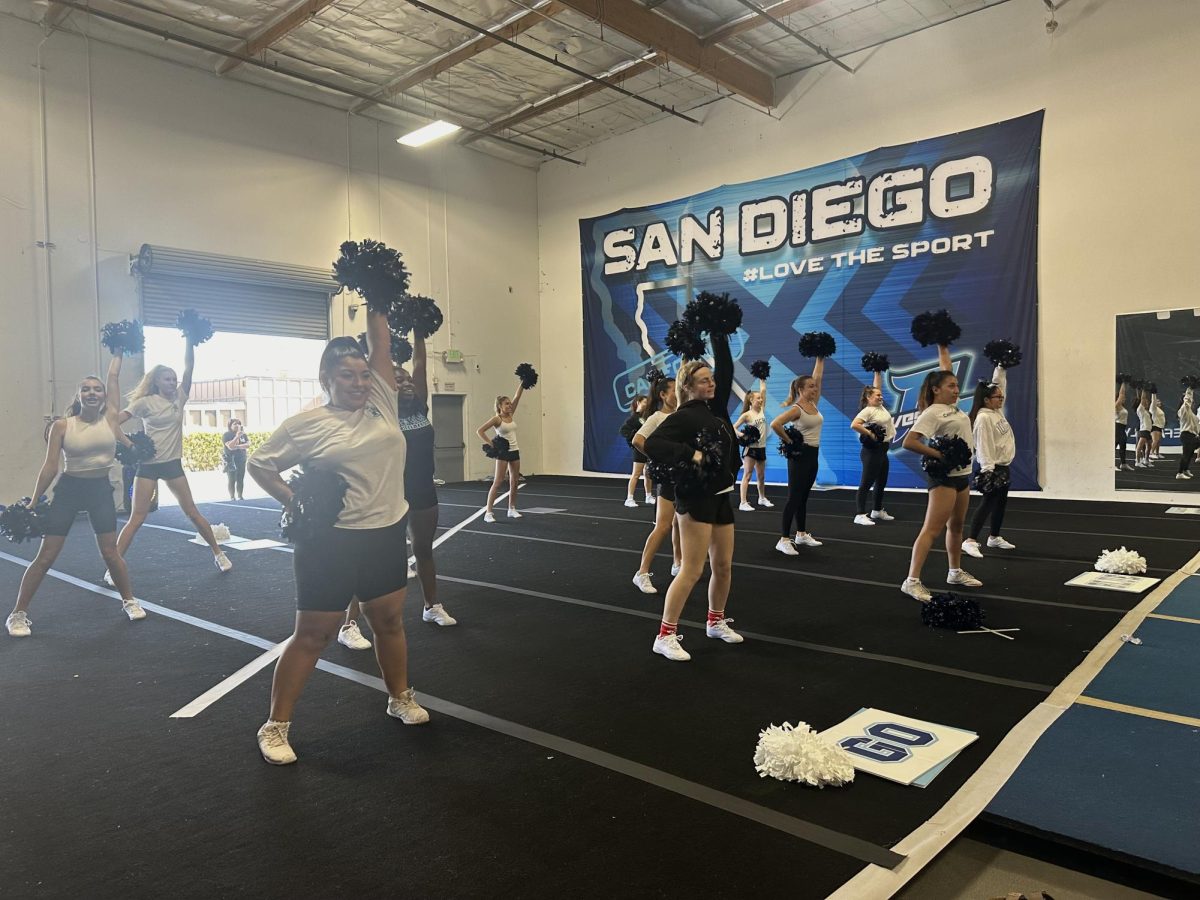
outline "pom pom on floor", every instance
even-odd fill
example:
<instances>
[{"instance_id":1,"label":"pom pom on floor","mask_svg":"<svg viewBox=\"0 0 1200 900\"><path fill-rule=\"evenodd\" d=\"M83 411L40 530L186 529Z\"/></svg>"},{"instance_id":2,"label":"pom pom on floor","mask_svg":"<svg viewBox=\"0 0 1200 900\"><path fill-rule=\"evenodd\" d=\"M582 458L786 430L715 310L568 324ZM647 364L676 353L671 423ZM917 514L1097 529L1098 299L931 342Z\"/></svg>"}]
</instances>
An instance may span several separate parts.
<instances>
[{"instance_id":1,"label":"pom pom on floor","mask_svg":"<svg viewBox=\"0 0 1200 900\"><path fill-rule=\"evenodd\" d=\"M1116 550L1105 550L1100 554L1094 567L1098 571L1106 573L1113 573L1130 575L1143 574L1147 571L1147 563L1146 559L1133 550L1128 550L1123 546Z\"/></svg>"},{"instance_id":2,"label":"pom pom on floor","mask_svg":"<svg viewBox=\"0 0 1200 900\"><path fill-rule=\"evenodd\" d=\"M227 541L231 539L232 535L228 526L222 523L211 526L215 540L218 542Z\"/></svg>"},{"instance_id":3,"label":"pom pom on floor","mask_svg":"<svg viewBox=\"0 0 1200 900\"><path fill-rule=\"evenodd\" d=\"M836 353L836 342L832 335L826 332L808 332L801 335L798 345L799 352L804 358L830 358Z\"/></svg>"},{"instance_id":4,"label":"pom pom on floor","mask_svg":"<svg viewBox=\"0 0 1200 900\"><path fill-rule=\"evenodd\" d=\"M523 363L518 365L514 373L518 377L521 387L525 390L529 390L536 386L538 379L538 374L532 364L528 363Z\"/></svg>"},{"instance_id":5,"label":"pom pom on floor","mask_svg":"<svg viewBox=\"0 0 1200 900\"><path fill-rule=\"evenodd\" d=\"M702 290L686 307L682 317L694 330L704 333L728 335L734 333L741 324L743 313L738 303L727 293L716 294Z\"/></svg>"},{"instance_id":6,"label":"pom pom on floor","mask_svg":"<svg viewBox=\"0 0 1200 900\"><path fill-rule=\"evenodd\" d=\"M889 360L887 355L871 352L863 354L861 362L862 367L865 371L872 372L883 372L888 370L889 366Z\"/></svg>"},{"instance_id":7,"label":"pom pom on floor","mask_svg":"<svg viewBox=\"0 0 1200 900\"><path fill-rule=\"evenodd\" d=\"M1001 339L988 342L984 348L984 355L995 365L1006 369L1011 368L1019 364L1022 358L1022 353L1018 346L1010 341Z\"/></svg>"},{"instance_id":8,"label":"pom pom on floor","mask_svg":"<svg viewBox=\"0 0 1200 900\"><path fill-rule=\"evenodd\" d=\"M665 346L672 353L686 360L698 360L702 358L704 351L704 343L703 336L694 326L683 320L677 320L670 325L665 338Z\"/></svg>"},{"instance_id":9,"label":"pom pom on floor","mask_svg":"<svg viewBox=\"0 0 1200 900\"><path fill-rule=\"evenodd\" d=\"M770 363L766 360L758 360L751 363L750 372L752 377L762 380L769 378L770 372Z\"/></svg>"},{"instance_id":10,"label":"pom pom on floor","mask_svg":"<svg viewBox=\"0 0 1200 900\"><path fill-rule=\"evenodd\" d=\"M365 239L361 242L347 241L340 245L340 256L333 264L334 280L345 289L358 294L364 298L369 309L378 313L388 314L396 303L406 295L409 279L409 273L400 258L400 253L373 239Z\"/></svg>"},{"instance_id":11,"label":"pom pom on floor","mask_svg":"<svg viewBox=\"0 0 1200 900\"><path fill-rule=\"evenodd\" d=\"M214 331L210 320L201 316L196 310L188 308L181 311L178 315L176 324L183 335L192 346L197 346L207 341L213 337Z\"/></svg>"},{"instance_id":12,"label":"pom pom on floor","mask_svg":"<svg viewBox=\"0 0 1200 900\"><path fill-rule=\"evenodd\" d=\"M975 600L952 593L934 593L928 602L921 604L921 619L923 624L929 627L945 628L957 630L965 630L979 628L985 619L984 612Z\"/></svg>"},{"instance_id":13,"label":"pom pom on floor","mask_svg":"<svg viewBox=\"0 0 1200 900\"><path fill-rule=\"evenodd\" d=\"M20 543L42 537L44 533L43 527L44 517L48 512L50 506L42 496L35 505L29 506L31 498L25 497L15 504L8 506L0 506L0 535L15 543Z\"/></svg>"},{"instance_id":14,"label":"pom pom on floor","mask_svg":"<svg viewBox=\"0 0 1200 900\"><path fill-rule=\"evenodd\" d=\"M855 771L849 754L834 742L821 737L806 723L800 722L794 727L786 722L781 726L771 725L760 732L754 756L755 769L761 777L803 783L814 787L841 786L854 781Z\"/></svg>"},{"instance_id":15,"label":"pom pom on floor","mask_svg":"<svg viewBox=\"0 0 1200 900\"><path fill-rule=\"evenodd\" d=\"M743 446L750 446L758 442L761 437L761 431L757 426L750 424L744 424L740 430L738 437L739 443Z\"/></svg>"},{"instance_id":16,"label":"pom pom on floor","mask_svg":"<svg viewBox=\"0 0 1200 900\"><path fill-rule=\"evenodd\" d=\"M499 459L510 450L510 443L506 438L496 435L490 442L482 445L483 451L488 458Z\"/></svg>"},{"instance_id":17,"label":"pom pom on floor","mask_svg":"<svg viewBox=\"0 0 1200 900\"><path fill-rule=\"evenodd\" d=\"M790 439L790 443L782 440L779 443L778 450L779 454L787 458L798 458L801 454L805 444L803 434L798 430L794 424L790 423L783 426L783 430Z\"/></svg>"},{"instance_id":18,"label":"pom pom on floor","mask_svg":"<svg viewBox=\"0 0 1200 900\"><path fill-rule=\"evenodd\" d=\"M115 456L122 465L135 466L143 462L148 462L154 458L156 451L154 441L143 430L126 436L132 441L130 446L118 442L115 449Z\"/></svg>"},{"instance_id":19,"label":"pom pom on floor","mask_svg":"<svg viewBox=\"0 0 1200 900\"><path fill-rule=\"evenodd\" d=\"M137 319L106 323L101 330L101 343L115 356L130 356L144 352L145 341L143 327Z\"/></svg>"},{"instance_id":20,"label":"pom pom on floor","mask_svg":"<svg viewBox=\"0 0 1200 900\"><path fill-rule=\"evenodd\" d=\"M980 471L975 477L975 489L985 495L1008 488L1010 484L1010 475L1008 471L994 469L990 471Z\"/></svg>"},{"instance_id":21,"label":"pom pom on floor","mask_svg":"<svg viewBox=\"0 0 1200 900\"><path fill-rule=\"evenodd\" d=\"M281 520L281 528L284 539L293 543L318 537L333 527L344 505L344 498L349 485L340 474L318 469L308 469L290 476L288 483L293 493L292 500L284 510Z\"/></svg>"},{"instance_id":22,"label":"pom pom on floor","mask_svg":"<svg viewBox=\"0 0 1200 900\"><path fill-rule=\"evenodd\" d=\"M941 346L948 346L961 337L961 329L953 320L947 310L934 311L927 311L917 315L911 323L911 335L922 346L936 345Z\"/></svg>"},{"instance_id":23,"label":"pom pom on floor","mask_svg":"<svg viewBox=\"0 0 1200 900\"><path fill-rule=\"evenodd\" d=\"M865 429L871 434L871 438L865 435L859 435L860 443L864 446L872 447L886 442L886 429L882 424L875 422L864 424Z\"/></svg>"},{"instance_id":24,"label":"pom pom on floor","mask_svg":"<svg viewBox=\"0 0 1200 900\"><path fill-rule=\"evenodd\" d=\"M921 466L931 477L938 478L947 477L951 471L969 466L973 455L970 446L960 437L948 435L943 435L932 438L927 445L943 454L941 459L922 455Z\"/></svg>"}]
</instances>

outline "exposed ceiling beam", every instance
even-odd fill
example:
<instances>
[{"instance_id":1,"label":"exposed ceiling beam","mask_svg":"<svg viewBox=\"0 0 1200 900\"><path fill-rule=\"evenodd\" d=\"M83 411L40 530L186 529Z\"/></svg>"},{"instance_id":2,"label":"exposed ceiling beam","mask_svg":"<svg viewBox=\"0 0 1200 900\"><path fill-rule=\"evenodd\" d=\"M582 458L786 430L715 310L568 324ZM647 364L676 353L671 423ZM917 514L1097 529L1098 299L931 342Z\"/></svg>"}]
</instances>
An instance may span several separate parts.
<instances>
[{"instance_id":1,"label":"exposed ceiling beam","mask_svg":"<svg viewBox=\"0 0 1200 900\"><path fill-rule=\"evenodd\" d=\"M459 142L466 145L479 139L513 127L521 123L572 103L603 90L605 86L592 82L585 82L529 106L513 114L489 124ZM618 71L600 78L606 82L619 83L633 77L655 69L661 65L661 60L655 57L626 65Z\"/></svg>"},{"instance_id":2,"label":"exposed ceiling beam","mask_svg":"<svg viewBox=\"0 0 1200 900\"><path fill-rule=\"evenodd\" d=\"M563 11L565 7L554 0L543 0L540 4L489 30L489 35L480 35L424 65L387 84L378 92L378 96L385 99L407 90L446 71L503 42L500 38L511 40L520 34ZM359 113L372 104L362 102L352 107L352 112Z\"/></svg>"},{"instance_id":3,"label":"exposed ceiling beam","mask_svg":"<svg viewBox=\"0 0 1200 900\"><path fill-rule=\"evenodd\" d=\"M673 62L712 79L723 87L764 107L772 107L774 103L774 79L770 74L747 63L719 47L703 45L694 33L632 0L559 0L567 6L595 21L651 48L666 58L664 62Z\"/></svg>"},{"instance_id":4,"label":"exposed ceiling beam","mask_svg":"<svg viewBox=\"0 0 1200 900\"><path fill-rule=\"evenodd\" d=\"M699 39L701 46L709 46L721 43L741 33L759 28L769 23L755 12L749 13L720 27ZM780 18L824 2L826 0L784 0L765 7L764 11L773 17Z\"/></svg>"},{"instance_id":5,"label":"exposed ceiling beam","mask_svg":"<svg viewBox=\"0 0 1200 900\"><path fill-rule=\"evenodd\" d=\"M337 0L305 0L265 27L246 41L236 52L242 56L256 56L333 4ZM226 74L240 65L242 60L235 58L225 58L216 67L217 74Z\"/></svg>"},{"instance_id":6,"label":"exposed ceiling beam","mask_svg":"<svg viewBox=\"0 0 1200 900\"><path fill-rule=\"evenodd\" d=\"M787 24L750 0L736 0L742 5L759 17L775 26L850 74L854 74L854 70L819 45L811 41L798 31L792 28Z\"/></svg>"},{"instance_id":7,"label":"exposed ceiling beam","mask_svg":"<svg viewBox=\"0 0 1200 900\"><path fill-rule=\"evenodd\" d=\"M70 15L73 10L63 4L56 2L50 2L44 15L41 20L41 25L47 29L51 29L55 28L59 25Z\"/></svg>"}]
</instances>

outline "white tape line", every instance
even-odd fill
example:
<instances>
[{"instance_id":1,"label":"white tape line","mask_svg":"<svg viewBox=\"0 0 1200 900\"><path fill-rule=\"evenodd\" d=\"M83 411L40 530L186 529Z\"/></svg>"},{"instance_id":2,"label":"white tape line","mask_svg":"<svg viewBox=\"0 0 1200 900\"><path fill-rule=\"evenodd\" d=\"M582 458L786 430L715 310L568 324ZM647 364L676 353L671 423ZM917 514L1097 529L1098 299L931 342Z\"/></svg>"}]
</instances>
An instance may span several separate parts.
<instances>
[{"instance_id":1,"label":"white tape line","mask_svg":"<svg viewBox=\"0 0 1200 900\"><path fill-rule=\"evenodd\" d=\"M280 656L287 642L286 641L274 646L204 693L172 714L170 718L188 718L193 717L241 684L248 680Z\"/></svg>"}]
</instances>

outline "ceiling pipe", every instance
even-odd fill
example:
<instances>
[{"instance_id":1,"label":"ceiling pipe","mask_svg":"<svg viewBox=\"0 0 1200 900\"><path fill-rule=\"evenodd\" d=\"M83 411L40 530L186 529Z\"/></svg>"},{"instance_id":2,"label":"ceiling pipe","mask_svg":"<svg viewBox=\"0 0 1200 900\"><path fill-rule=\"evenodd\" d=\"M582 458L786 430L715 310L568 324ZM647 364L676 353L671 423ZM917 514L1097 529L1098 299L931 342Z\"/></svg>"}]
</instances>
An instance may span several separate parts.
<instances>
[{"instance_id":1,"label":"ceiling pipe","mask_svg":"<svg viewBox=\"0 0 1200 900\"><path fill-rule=\"evenodd\" d=\"M749 0L736 0L740 4L760 17L776 26L792 37L798 40L819 54L827 60L834 63L850 74L854 74L854 70L820 46L806 38L799 32L789 26L781 20L773 16L767 11Z\"/></svg>"}]
</instances>

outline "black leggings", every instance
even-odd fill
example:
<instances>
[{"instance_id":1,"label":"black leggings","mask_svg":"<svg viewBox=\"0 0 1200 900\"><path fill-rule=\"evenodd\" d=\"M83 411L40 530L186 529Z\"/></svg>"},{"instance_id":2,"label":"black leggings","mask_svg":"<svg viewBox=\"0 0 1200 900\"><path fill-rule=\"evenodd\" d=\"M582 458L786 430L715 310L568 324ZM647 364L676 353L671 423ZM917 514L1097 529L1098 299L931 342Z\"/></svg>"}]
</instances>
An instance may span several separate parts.
<instances>
[{"instance_id":1,"label":"black leggings","mask_svg":"<svg viewBox=\"0 0 1200 900\"><path fill-rule=\"evenodd\" d=\"M227 467L228 492L231 498L243 496L243 492L246 469L246 454L242 452L234 452L230 457Z\"/></svg>"},{"instance_id":2,"label":"black leggings","mask_svg":"<svg viewBox=\"0 0 1200 900\"><path fill-rule=\"evenodd\" d=\"M1127 439L1126 426L1116 421L1115 426L1115 441L1117 448L1118 457L1122 466L1127 465L1127 450L1126 443Z\"/></svg>"},{"instance_id":3,"label":"black leggings","mask_svg":"<svg viewBox=\"0 0 1200 900\"><path fill-rule=\"evenodd\" d=\"M797 532L806 532L806 511L807 501L817 475L819 460L818 447L805 445L802 449L800 456L787 459L789 495L782 516L782 534L789 537L792 533L791 526L794 518Z\"/></svg>"},{"instance_id":4,"label":"black leggings","mask_svg":"<svg viewBox=\"0 0 1200 900\"><path fill-rule=\"evenodd\" d=\"M866 502L869 490L874 486L872 509L877 511L883 509L883 501L889 473L889 444L878 444L870 447L864 446L859 453L862 464L862 476L856 495L857 513L861 515L866 513Z\"/></svg>"},{"instance_id":5,"label":"black leggings","mask_svg":"<svg viewBox=\"0 0 1200 900\"><path fill-rule=\"evenodd\" d=\"M1183 473L1187 472L1190 465L1200 448L1200 437L1189 431L1181 431L1181 438L1183 452L1179 468L1179 473Z\"/></svg>"},{"instance_id":6,"label":"black leggings","mask_svg":"<svg viewBox=\"0 0 1200 900\"><path fill-rule=\"evenodd\" d=\"M977 540L990 515L990 536L995 537L1000 536L1008 498L1009 486L1005 487L983 495L983 502L978 506L972 519L968 535L970 540ZM995 466L998 469L1008 467Z\"/></svg>"}]
</instances>

